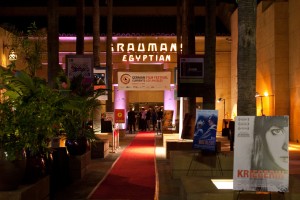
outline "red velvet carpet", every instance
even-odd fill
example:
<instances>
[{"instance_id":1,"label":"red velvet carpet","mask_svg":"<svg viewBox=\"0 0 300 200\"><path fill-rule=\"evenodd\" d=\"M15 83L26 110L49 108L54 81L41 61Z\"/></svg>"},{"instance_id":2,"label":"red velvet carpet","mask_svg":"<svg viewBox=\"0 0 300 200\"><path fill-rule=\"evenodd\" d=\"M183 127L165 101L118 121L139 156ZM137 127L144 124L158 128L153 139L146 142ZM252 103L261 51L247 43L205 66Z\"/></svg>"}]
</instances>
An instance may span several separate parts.
<instances>
[{"instance_id":1,"label":"red velvet carpet","mask_svg":"<svg viewBox=\"0 0 300 200\"><path fill-rule=\"evenodd\" d=\"M149 200L153 200L155 195L155 186L156 182L155 167L155 151L154 132L139 132L128 147L124 150L119 158L116 162L107 176L93 192L88 199L110 200L115 199L122 200Z\"/></svg>"}]
</instances>

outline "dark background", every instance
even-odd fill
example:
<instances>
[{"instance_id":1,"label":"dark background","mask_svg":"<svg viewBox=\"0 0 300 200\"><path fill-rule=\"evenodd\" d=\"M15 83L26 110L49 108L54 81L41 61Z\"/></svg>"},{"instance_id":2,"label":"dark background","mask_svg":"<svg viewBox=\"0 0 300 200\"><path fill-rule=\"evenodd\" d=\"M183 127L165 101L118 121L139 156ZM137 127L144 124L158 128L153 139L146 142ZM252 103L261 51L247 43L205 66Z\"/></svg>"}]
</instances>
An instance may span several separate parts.
<instances>
[{"instance_id":1,"label":"dark background","mask_svg":"<svg viewBox=\"0 0 300 200\"><path fill-rule=\"evenodd\" d=\"M153 15L143 16L133 16L135 15L126 16L114 15L113 20L113 34L129 34L136 33L148 35L169 34L176 34L176 16L164 15L158 16L154 14ZM7 14L0 13L0 25L6 23L13 25L18 29L26 31L31 22L35 22L38 28L47 28L47 12L43 15L37 15L31 12L25 15L18 12L17 8L36 7L47 7L47 0L0 0L0 4L1 10L12 11ZM177 3L177 0L153 0L149 1L143 0L113 0L113 7L124 7L124 9L129 9L129 7L166 7L166 9L171 6L176 7ZM76 28L76 21L75 16L71 16L61 15L59 19L59 34L75 34ZM203 16L195 16L196 28L196 35L204 35L205 17ZM217 28L217 35L230 35L230 30L224 26L220 19L216 18ZM85 22L85 35L92 35L92 15L86 15ZM76 7L76 0L59 0L59 6L64 7ZM236 0L217 0L217 5L226 3L233 9L227 11L230 12L237 7ZM105 36L106 33L106 16L102 15L100 19L100 33ZM195 0L195 6L205 6L205 0ZM85 0L85 7L92 7L92 0ZM106 0L100 0L100 7L106 7Z\"/></svg>"}]
</instances>

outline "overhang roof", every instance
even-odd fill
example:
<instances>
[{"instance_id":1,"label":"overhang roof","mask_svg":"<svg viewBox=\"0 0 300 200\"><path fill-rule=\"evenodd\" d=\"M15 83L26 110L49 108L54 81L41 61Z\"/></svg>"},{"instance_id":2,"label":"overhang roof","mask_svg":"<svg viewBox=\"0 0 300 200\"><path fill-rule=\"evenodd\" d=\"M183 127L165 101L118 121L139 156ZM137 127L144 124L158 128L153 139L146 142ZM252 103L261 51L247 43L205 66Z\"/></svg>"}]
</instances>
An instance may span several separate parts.
<instances>
[{"instance_id":1,"label":"overhang roof","mask_svg":"<svg viewBox=\"0 0 300 200\"><path fill-rule=\"evenodd\" d=\"M128 34L137 33L149 35L154 34L176 34L176 14L177 10L176 6L177 2L176 0L153 0L149 1L137 0L113 0L113 32L115 33ZM41 0L10 0L8 1L0 1L1 12L0 13L0 24L7 23L14 25L19 29L26 30L30 23L35 22L39 28L47 27L47 1ZM76 10L76 0L64 0L59 2L59 30L60 34L74 34L76 30L76 22L75 18ZM217 17L216 22L218 35L230 35L230 28L229 23L231 14L237 6L236 0L217 0ZM204 0L200 1L195 1L195 12L196 34L199 35L204 34L205 20L205 9ZM92 34L92 0L85 0L85 32L87 35ZM100 0L100 11L101 15L100 22L100 30L101 34L106 34L106 1Z\"/></svg>"}]
</instances>

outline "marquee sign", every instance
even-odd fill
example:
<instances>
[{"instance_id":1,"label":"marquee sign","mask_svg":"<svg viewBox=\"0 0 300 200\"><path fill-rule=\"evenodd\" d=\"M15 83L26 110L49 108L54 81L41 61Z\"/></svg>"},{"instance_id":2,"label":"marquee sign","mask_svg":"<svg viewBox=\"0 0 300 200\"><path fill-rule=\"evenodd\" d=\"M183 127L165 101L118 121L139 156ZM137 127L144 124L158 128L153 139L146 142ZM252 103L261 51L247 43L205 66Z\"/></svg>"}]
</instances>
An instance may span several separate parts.
<instances>
[{"instance_id":1,"label":"marquee sign","mask_svg":"<svg viewBox=\"0 0 300 200\"><path fill-rule=\"evenodd\" d=\"M122 61L125 62L171 62L172 54L176 54L177 50L177 44L175 43L157 42L142 42L136 43L130 42L126 43L122 43L118 42L120 43L113 43L112 50L112 52L119 53L124 53L122 56Z\"/></svg>"}]
</instances>

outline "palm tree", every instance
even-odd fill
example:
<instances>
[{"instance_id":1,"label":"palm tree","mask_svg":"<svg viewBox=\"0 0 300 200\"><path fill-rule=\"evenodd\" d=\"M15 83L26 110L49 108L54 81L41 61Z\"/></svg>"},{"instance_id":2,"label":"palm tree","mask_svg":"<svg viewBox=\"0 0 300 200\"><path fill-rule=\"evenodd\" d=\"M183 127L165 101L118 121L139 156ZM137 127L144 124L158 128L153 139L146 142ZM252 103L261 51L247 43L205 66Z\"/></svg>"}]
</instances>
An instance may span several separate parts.
<instances>
[{"instance_id":1,"label":"palm tree","mask_svg":"<svg viewBox=\"0 0 300 200\"><path fill-rule=\"evenodd\" d=\"M216 42L216 0L206 0L206 8L205 29L205 57L204 61L205 71L204 81L206 90L205 94L203 94L203 108L208 109L215 109L215 82L216 66L215 62Z\"/></svg>"},{"instance_id":2,"label":"palm tree","mask_svg":"<svg viewBox=\"0 0 300 200\"><path fill-rule=\"evenodd\" d=\"M96 67L100 66L100 13L99 4L99 0L93 0L93 51L94 67Z\"/></svg>"},{"instance_id":3,"label":"palm tree","mask_svg":"<svg viewBox=\"0 0 300 200\"><path fill-rule=\"evenodd\" d=\"M182 54L185 55L194 55L195 53L195 25L194 20L194 0L183 0L183 4L182 9L183 12L182 17L183 15L182 24L182 41L183 45ZM188 113L189 113L193 116L197 115L196 114L196 98L190 96L188 99Z\"/></svg>"},{"instance_id":4,"label":"palm tree","mask_svg":"<svg viewBox=\"0 0 300 200\"><path fill-rule=\"evenodd\" d=\"M112 96L112 52L111 48L112 38L112 23L113 19L112 15L113 0L107 0L108 13L107 14L107 31L106 50L106 59L107 75L108 79L107 83L108 99L106 105L106 111L113 111Z\"/></svg>"},{"instance_id":5,"label":"palm tree","mask_svg":"<svg viewBox=\"0 0 300 200\"><path fill-rule=\"evenodd\" d=\"M99 0L93 0L93 53L94 67L100 67L100 17ZM93 127L96 128L96 127L100 127L101 116L100 107L98 107L94 109L93 123Z\"/></svg>"},{"instance_id":6,"label":"palm tree","mask_svg":"<svg viewBox=\"0 0 300 200\"><path fill-rule=\"evenodd\" d=\"M237 115L242 116L256 116L256 101L255 97L256 91L256 10L257 4L255 0L244 0L238 2L238 58L237 62L238 66L237 72L238 80L237 84L238 84L237 114Z\"/></svg>"},{"instance_id":7,"label":"palm tree","mask_svg":"<svg viewBox=\"0 0 300 200\"><path fill-rule=\"evenodd\" d=\"M85 0L76 0L76 9L77 7L76 14L76 54L83 54L84 52L84 33L85 15L84 11L85 5Z\"/></svg>"},{"instance_id":8,"label":"palm tree","mask_svg":"<svg viewBox=\"0 0 300 200\"><path fill-rule=\"evenodd\" d=\"M183 43L182 50L182 55L188 56L193 55L195 55L195 35L194 4L194 0L183 0L182 5L182 45ZM191 139L193 136L193 132L191 128L189 127L192 127L195 121L196 113L196 98L193 94L189 96L188 97L188 104L187 109L188 107L188 113L186 113L184 118L185 122L183 126L183 128L181 138L186 139ZM193 85L189 84L185 86L189 91L192 91L192 86ZM181 84L183 83L178 83Z\"/></svg>"},{"instance_id":9,"label":"palm tree","mask_svg":"<svg viewBox=\"0 0 300 200\"><path fill-rule=\"evenodd\" d=\"M61 71L61 69L59 65L59 33L58 26L59 28L58 4L58 0L49 0L48 3L48 21L47 38L48 58L48 83L50 87L54 87L55 83L55 79L60 71Z\"/></svg>"}]
</instances>

